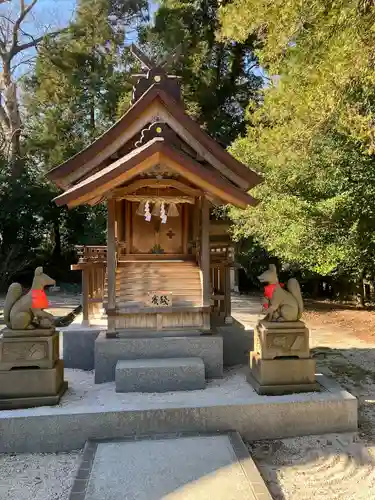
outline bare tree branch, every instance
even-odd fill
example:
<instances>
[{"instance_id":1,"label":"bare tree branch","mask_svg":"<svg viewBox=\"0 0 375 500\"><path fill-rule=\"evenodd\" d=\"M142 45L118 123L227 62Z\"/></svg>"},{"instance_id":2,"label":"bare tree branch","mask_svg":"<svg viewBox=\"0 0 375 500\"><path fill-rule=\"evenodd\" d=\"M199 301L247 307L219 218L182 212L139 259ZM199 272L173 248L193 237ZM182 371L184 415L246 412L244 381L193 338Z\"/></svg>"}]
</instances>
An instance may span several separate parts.
<instances>
[{"instance_id":1,"label":"bare tree branch","mask_svg":"<svg viewBox=\"0 0 375 500\"><path fill-rule=\"evenodd\" d=\"M47 37L52 37L52 38L57 36L67 30L56 30L58 31L47 33L34 39L31 35L27 35L32 38L32 41L17 46L16 51L14 54L15 55L22 51L23 51L29 48L36 47L41 41Z\"/></svg>"},{"instance_id":2,"label":"bare tree branch","mask_svg":"<svg viewBox=\"0 0 375 500\"><path fill-rule=\"evenodd\" d=\"M33 8L36 4L38 0L34 0L26 7L24 0L20 0L20 4L21 8L20 14L18 18L15 22L13 26L13 30L12 43L9 53L11 56L19 52L17 49L18 43L18 38L20 27L22 23L27 15Z\"/></svg>"},{"instance_id":3,"label":"bare tree branch","mask_svg":"<svg viewBox=\"0 0 375 500\"><path fill-rule=\"evenodd\" d=\"M31 64L31 63L35 62L36 56L37 55L32 55L34 56L31 56L26 59L24 59L19 62L12 67L12 75L15 73L18 68L22 66ZM23 71L23 75L24 77L24 73Z\"/></svg>"},{"instance_id":4,"label":"bare tree branch","mask_svg":"<svg viewBox=\"0 0 375 500\"><path fill-rule=\"evenodd\" d=\"M26 64L32 60L32 56L23 58L18 56L26 51L25 56L29 56L26 50L34 48L37 50L39 44L44 40L46 36L55 37L68 28L48 33L49 27L45 27L45 33L40 36L34 36L22 29L22 24L36 4L39 0L19 0L19 12L16 20L12 19L6 14L0 14L0 128L3 133L6 145L0 148L7 155L12 167L12 173L16 178L21 174L23 168L21 150L22 118L19 103L19 96L15 71L21 64ZM0 4L5 2L0 0Z\"/></svg>"}]
</instances>

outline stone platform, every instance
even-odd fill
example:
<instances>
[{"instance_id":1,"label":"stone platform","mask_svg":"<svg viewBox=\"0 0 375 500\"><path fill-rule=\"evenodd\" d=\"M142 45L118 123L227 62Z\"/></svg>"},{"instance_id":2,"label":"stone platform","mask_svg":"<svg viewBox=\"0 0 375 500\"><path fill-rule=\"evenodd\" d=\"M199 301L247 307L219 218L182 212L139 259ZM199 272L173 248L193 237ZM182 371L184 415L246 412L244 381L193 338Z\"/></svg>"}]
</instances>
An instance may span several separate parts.
<instances>
[{"instance_id":1,"label":"stone platform","mask_svg":"<svg viewBox=\"0 0 375 500\"><path fill-rule=\"evenodd\" d=\"M246 447L238 433L233 432L228 434L151 436L140 439L131 439L111 441L89 441L85 447L83 458L72 489L70 499L91 500L160 500L160 498L205 500L209 499L222 500L273 500Z\"/></svg>"},{"instance_id":2,"label":"stone platform","mask_svg":"<svg viewBox=\"0 0 375 500\"><path fill-rule=\"evenodd\" d=\"M62 340L64 364L65 368L72 368L86 370L93 370L95 367L95 341L100 333L106 331L106 321L100 320L90 326L82 326L82 317L77 317L75 321L70 326L59 328ZM233 366L241 364L247 364L249 359L249 352L253 350L254 345L253 338L253 331L244 329L239 323L233 325L217 326L214 329L223 340L223 358L224 366ZM134 337L135 339L140 337L139 331Z\"/></svg>"},{"instance_id":3,"label":"stone platform","mask_svg":"<svg viewBox=\"0 0 375 500\"><path fill-rule=\"evenodd\" d=\"M123 394L115 393L115 382L95 385L93 373L66 369L65 376L70 389L62 398L59 406L35 408L20 410L5 410L0 412L0 452L46 452L67 451L82 448L88 439L117 439L132 435L181 432L211 432L235 430L246 440L274 439L315 434L357 431L357 400L333 381L321 375L316 376L322 387L321 392L278 396L259 396L246 380L247 367L226 372L223 379L208 381L204 390L155 394L129 393Z\"/></svg>"}]
</instances>

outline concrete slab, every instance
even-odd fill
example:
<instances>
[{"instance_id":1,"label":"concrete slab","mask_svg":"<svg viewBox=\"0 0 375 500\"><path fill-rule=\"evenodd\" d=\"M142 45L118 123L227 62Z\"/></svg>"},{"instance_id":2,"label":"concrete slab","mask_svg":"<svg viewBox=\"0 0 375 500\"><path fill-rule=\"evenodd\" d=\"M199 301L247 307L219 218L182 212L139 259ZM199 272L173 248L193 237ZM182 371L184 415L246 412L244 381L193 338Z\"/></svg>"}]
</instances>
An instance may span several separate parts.
<instances>
[{"instance_id":1,"label":"concrete slab","mask_svg":"<svg viewBox=\"0 0 375 500\"><path fill-rule=\"evenodd\" d=\"M115 383L95 385L93 373L66 369L64 375L70 387L58 406L20 410L6 410L0 412L0 453L46 452L69 451L82 448L88 439L122 438L126 436L170 432L207 432L236 430L247 440L273 439L334 432L356 432L358 423L358 400L332 380L320 375L316 377L324 389L318 393L293 394L286 396L259 396L246 381L247 370L231 370L224 379L208 381L205 390L150 394L134 393L115 393Z\"/></svg>"},{"instance_id":2,"label":"concrete slab","mask_svg":"<svg viewBox=\"0 0 375 500\"><path fill-rule=\"evenodd\" d=\"M195 390L204 389L205 385L205 368L202 359L195 357L189 358L149 359L142 359L123 361L118 361L116 365L116 392L144 392L148 393L178 391Z\"/></svg>"},{"instance_id":3,"label":"concrete slab","mask_svg":"<svg viewBox=\"0 0 375 500\"><path fill-rule=\"evenodd\" d=\"M108 442L92 442L88 444L70 496L70 500L122 500L158 500L166 498L176 500L204 500L213 498L217 500L273 500L270 495L243 442L237 432L228 435L163 437L148 439Z\"/></svg>"}]
</instances>

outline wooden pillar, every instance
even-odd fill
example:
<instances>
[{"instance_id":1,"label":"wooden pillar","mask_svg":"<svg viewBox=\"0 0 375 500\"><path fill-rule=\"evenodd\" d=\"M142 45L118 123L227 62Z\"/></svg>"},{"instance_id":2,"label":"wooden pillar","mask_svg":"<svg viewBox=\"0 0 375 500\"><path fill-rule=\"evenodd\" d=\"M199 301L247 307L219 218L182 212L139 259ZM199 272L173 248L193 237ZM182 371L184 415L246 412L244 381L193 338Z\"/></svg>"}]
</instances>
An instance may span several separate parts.
<instances>
[{"instance_id":1,"label":"wooden pillar","mask_svg":"<svg viewBox=\"0 0 375 500\"><path fill-rule=\"evenodd\" d=\"M203 306L210 306L211 293L210 280L210 256L209 233L209 203L206 197L204 195L202 198L201 213L201 268L203 279Z\"/></svg>"},{"instance_id":2,"label":"wooden pillar","mask_svg":"<svg viewBox=\"0 0 375 500\"><path fill-rule=\"evenodd\" d=\"M182 212L179 217L182 217L182 253L185 255L189 254L188 253L189 227L189 208L190 208L188 204L182 204Z\"/></svg>"},{"instance_id":3,"label":"wooden pillar","mask_svg":"<svg viewBox=\"0 0 375 500\"><path fill-rule=\"evenodd\" d=\"M126 241L125 226L125 214L126 200L121 200L120 204L121 210L121 240L122 242Z\"/></svg>"},{"instance_id":4,"label":"wooden pillar","mask_svg":"<svg viewBox=\"0 0 375 500\"><path fill-rule=\"evenodd\" d=\"M82 271L82 309L83 317L82 326L89 326L90 322L89 315L89 301L88 303L89 297L89 269L85 267Z\"/></svg>"},{"instance_id":5,"label":"wooden pillar","mask_svg":"<svg viewBox=\"0 0 375 500\"><path fill-rule=\"evenodd\" d=\"M116 305L116 244L115 231L116 203L114 199L108 199L107 206L108 213L107 218L107 272L108 294L108 299L107 308L111 310L115 309Z\"/></svg>"},{"instance_id":6,"label":"wooden pillar","mask_svg":"<svg viewBox=\"0 0 375 500\"><path fill-rule=\"evenodd\" d=\"M224 266L224 301L225 323L227 324L231 324L232 322L231 311L231 269L229 265Z\"/></svg>"},{"instance_id":7,"label":"wooden pillar","mask_svg":"<svg viewBox=\"0 0 375 500\"><path fill-rule=\"evenodd\" d=\"M197 245L198 239L200 239L199 233L200 213L200 205L199 201L201 201L197 198L195 198L195 203L193 207L192 213L193 217L193 240ZM196 254L196 247L194 247L193 253Z\"/></svg>"},{"instance_id":8,"label":"wooden pillar","mask_svg":"<svg viewBox=\"0 0 375 500\"><path fill-rule=\"evenodd\" d=\"M121 224L122 218L122 214L121 210L122 204L122 200L116 200L115 205L115 215L116 213L115 222L115 234L116 240L117 242L122 241L122 236L121 238L122 230Z\"/></svg>"},{"instance_id":9,"label":"wooden pillar","mask_svg":"<svg viewBox=\"0 0 375 500\"><path fill-rule=\"evenodd\" d=\"M126 254L130 254L131 252L131 220L132 216L131 211L132 207L131 202L127 201L125 201L125 232L126 250Z\"/></svg>"}]
</instances>

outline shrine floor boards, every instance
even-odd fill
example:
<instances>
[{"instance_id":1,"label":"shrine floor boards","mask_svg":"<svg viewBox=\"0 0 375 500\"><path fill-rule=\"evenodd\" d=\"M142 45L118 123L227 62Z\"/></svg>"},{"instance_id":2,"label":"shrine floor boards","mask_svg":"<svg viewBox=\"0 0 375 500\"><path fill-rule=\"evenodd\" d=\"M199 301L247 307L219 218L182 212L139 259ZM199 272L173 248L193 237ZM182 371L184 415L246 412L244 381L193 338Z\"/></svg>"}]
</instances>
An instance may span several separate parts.
<instances>
[{"instance_id":1,"label":"shrine floor boards","mask_svg":"<svg viewBox=\"0 0 375 500\"><path fill-rule=\"evenodd\" d=\"M163 499L178 500L272 500L269 493L239 434L234 431L227 434L163 436L115 441L89 441L86 445L82 461L69 500L159 500Z\"/></svg>"}]
</instances>

